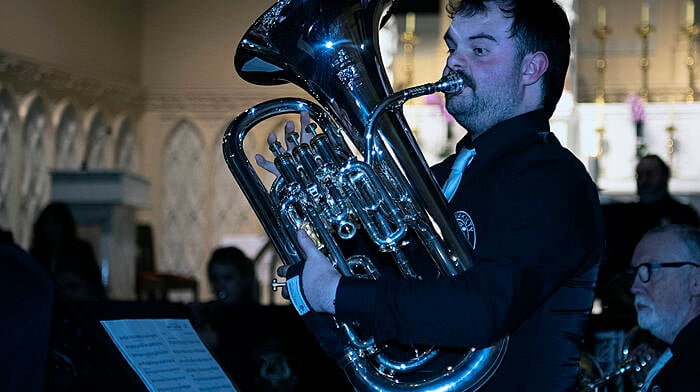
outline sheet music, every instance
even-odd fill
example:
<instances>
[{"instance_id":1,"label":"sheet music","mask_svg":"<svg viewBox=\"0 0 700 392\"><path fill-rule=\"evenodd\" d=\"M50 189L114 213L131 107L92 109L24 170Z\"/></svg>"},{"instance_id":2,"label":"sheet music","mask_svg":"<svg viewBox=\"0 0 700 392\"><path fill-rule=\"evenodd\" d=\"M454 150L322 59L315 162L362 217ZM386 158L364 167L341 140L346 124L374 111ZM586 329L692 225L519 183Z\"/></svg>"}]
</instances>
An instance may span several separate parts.
<instances>
[{"instance_id":1,"label":"sheet music","mask_svg":"<svg viewBox=\"0 0 700 392\"><path fill-rule=\"evenodd\" d=\"M184 319L123 319L119 320L100 321L101 323L122 354L150 391L195 391L218 392L237 390L202 342L188 320Z\"/></svg>"}]
</instances>

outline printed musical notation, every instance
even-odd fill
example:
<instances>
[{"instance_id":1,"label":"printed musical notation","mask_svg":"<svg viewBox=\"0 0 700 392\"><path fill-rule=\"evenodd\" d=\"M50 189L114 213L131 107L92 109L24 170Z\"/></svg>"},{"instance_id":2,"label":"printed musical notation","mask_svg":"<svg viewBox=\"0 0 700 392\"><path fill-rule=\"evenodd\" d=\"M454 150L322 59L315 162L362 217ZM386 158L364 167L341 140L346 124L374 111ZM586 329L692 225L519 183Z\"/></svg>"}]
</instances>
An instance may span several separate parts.
<instances>
[{"instance_id":1,"label":"printed musical notation","mask_svg":"<svg viewBox=\"0 0 700 392\"><path fill-rule=\"evenodd\" d=\"M119 320L100 321L103 326L124 357L150 391L185 391L228 392L237 390L200 339L188 320L182 319L123 319Z\"/></svg>"}]
</instances>

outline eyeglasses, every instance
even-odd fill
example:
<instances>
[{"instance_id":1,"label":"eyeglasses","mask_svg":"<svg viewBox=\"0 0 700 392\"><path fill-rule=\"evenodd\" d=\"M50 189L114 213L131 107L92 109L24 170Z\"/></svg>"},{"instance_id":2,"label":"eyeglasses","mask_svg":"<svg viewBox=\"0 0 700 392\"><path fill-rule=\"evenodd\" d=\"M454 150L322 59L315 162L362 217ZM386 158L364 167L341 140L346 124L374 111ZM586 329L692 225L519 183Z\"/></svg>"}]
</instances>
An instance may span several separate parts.
<instances>
[{"instance_id":1,"label":"eyeglasses","mask_svg":"<svg viewBox=\"0 0 700 392\"><path fill-rule=\"evenodd\" d=\"M648 283L651 278L651 271L656 269L667 268L677 268L688 265L692 265L696 267L700 267L700 264L693 262L684 262L656 263L643 263L635 267L630 267L628 270L634 280L634 277L639 276L641 283Z\"/></svg>"}]
</instances>

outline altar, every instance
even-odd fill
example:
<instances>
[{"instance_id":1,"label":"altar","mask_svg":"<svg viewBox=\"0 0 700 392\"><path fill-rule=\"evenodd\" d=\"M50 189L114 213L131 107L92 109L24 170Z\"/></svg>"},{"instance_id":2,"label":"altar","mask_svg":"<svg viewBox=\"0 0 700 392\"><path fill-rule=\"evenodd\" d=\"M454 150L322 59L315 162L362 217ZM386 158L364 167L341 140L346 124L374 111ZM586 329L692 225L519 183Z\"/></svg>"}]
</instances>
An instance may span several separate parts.
<instances>
[{"instance_id":1,"label":"altar","mask_svg":"<svg viewBox=\"0 0 700 392\"><path fill-rule=\"evenodd\" d=\"M615 103L575 103L565 94L559 102L557 109L550 120L550 128L560 142L580 159L598 185L603 203L613 200L624 201L634 200L636 196L635 169L639 154L656 154L670 166L672 174L669 186L670 193L685 202L691 203L700 211L700 153L700 123L700 102L655 102L643 104L644 119L638 127L632 112L632 106L629 102ZM439 105L419 105L406 106L404 110L407 119L429 164L435 164L453 151L454 145L466 132L455 123L443 120L445 116Z\"/></svg>"},{"instance_id":2,"label":"altar","mask_svg":"<svg viewBox=\"0 0 700 392\"><path fill-rule=\"evenodd\" d=\"M635 194L635 166L638 160L637 153L639 143L646 154L656 154L669 164L672 172L669 188L672 194L693 197L700 194L700 152L700 134L697 129L700 116L700 103L655 102L643 105L646 113L641 126L639 141L637 135L637 125L633 118L630 103L581 103L576 105L575 116L577 127L577 137L569 143L568 147L585 163L598 183L602 194L622 196Z\"/></svg>"}]
</instances>

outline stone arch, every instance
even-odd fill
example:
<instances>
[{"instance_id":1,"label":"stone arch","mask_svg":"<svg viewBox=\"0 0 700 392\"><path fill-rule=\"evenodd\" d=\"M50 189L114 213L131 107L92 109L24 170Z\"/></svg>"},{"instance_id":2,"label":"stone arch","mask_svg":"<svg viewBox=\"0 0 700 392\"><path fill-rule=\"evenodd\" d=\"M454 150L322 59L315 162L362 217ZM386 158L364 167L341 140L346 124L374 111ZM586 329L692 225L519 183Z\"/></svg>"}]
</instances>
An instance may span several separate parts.
<instances>
[{"instance_id":1,"label":"stone arch","mask_svg":"<svg viewBox=\"0 0 700 392\"><path fill-rule=\"evenodd\" d=\"M131 120L127 115L119 115L114 122L113 130L115 128L114 162L113 164L116 169L134 173L138 172L140 164L140 154L141 150L139 141L133 128Z\"/></svg>"},{"instance_id":2,"label":"stone arch","mask_svg":"<svg viewBox=\"0 0 700 392\"><path fill-rule=\"evenodd\" d=\"M86 169L106 169L110 167L111 160L109 158L110 148L111 130L107 123L106 116L104 112L98 109L92 109L85 120L86 128L85 152L83 156L81 165Z\"/></svg>"},{"instance_id":3,"label":"stone arch","mask_svg":"<svg viewBox=\"0 0 700 392\"><path fill-rule=\"evenodd\" d=\"M14 213L17 200L15 196L15 185L17 174L13 164L19 157L18 147L17 108L13 94L10 89L0 84L0 227L7 230L15 231L15 220Z\"/></svg>"},{"instance_id":4,"label":"stone arch","mask_svg":"<svg viewBox=\"0 0 700 392\"><path fill-rule=\"evenodd\" d=\"M26 104L26 109L21 134L21 161L19 179L18 221L24 224L17 226L16 240L23 246L29 246L32 225L40 211L47 202L50 194L49 169L47 164L50 153L50 120L46 101L40 94L32 96Z\"/></svg>"},{"instance_id":5,"label":"stone arch","mask_svg":"<svg viewBox=\"0 0 700 392\"><path fill-rule=\"evenodd\" d=\"M83 152L82 133L78 116L78 112L73 104L69 101L65 100L57 106L55 114L56 133L55 136L54 158L53 165L55 169L79 169Z\"/></svg>"},{"instance_id":6,"label":"stone arch","mask_svg":"<svg viewBox=\"0 0 700 392\"><path fill-rule=\"evenodd\" d=\"M162 178L161 229L162 237L160 242L161 250L159 260L159 270L194 275L201 269L206 257L204 235L205 225L203 207L205 200L206 172L204 139L199 128L190 120L182 120L173 127L166 138L162 155Z\"/></svg>"}]
</instances>

